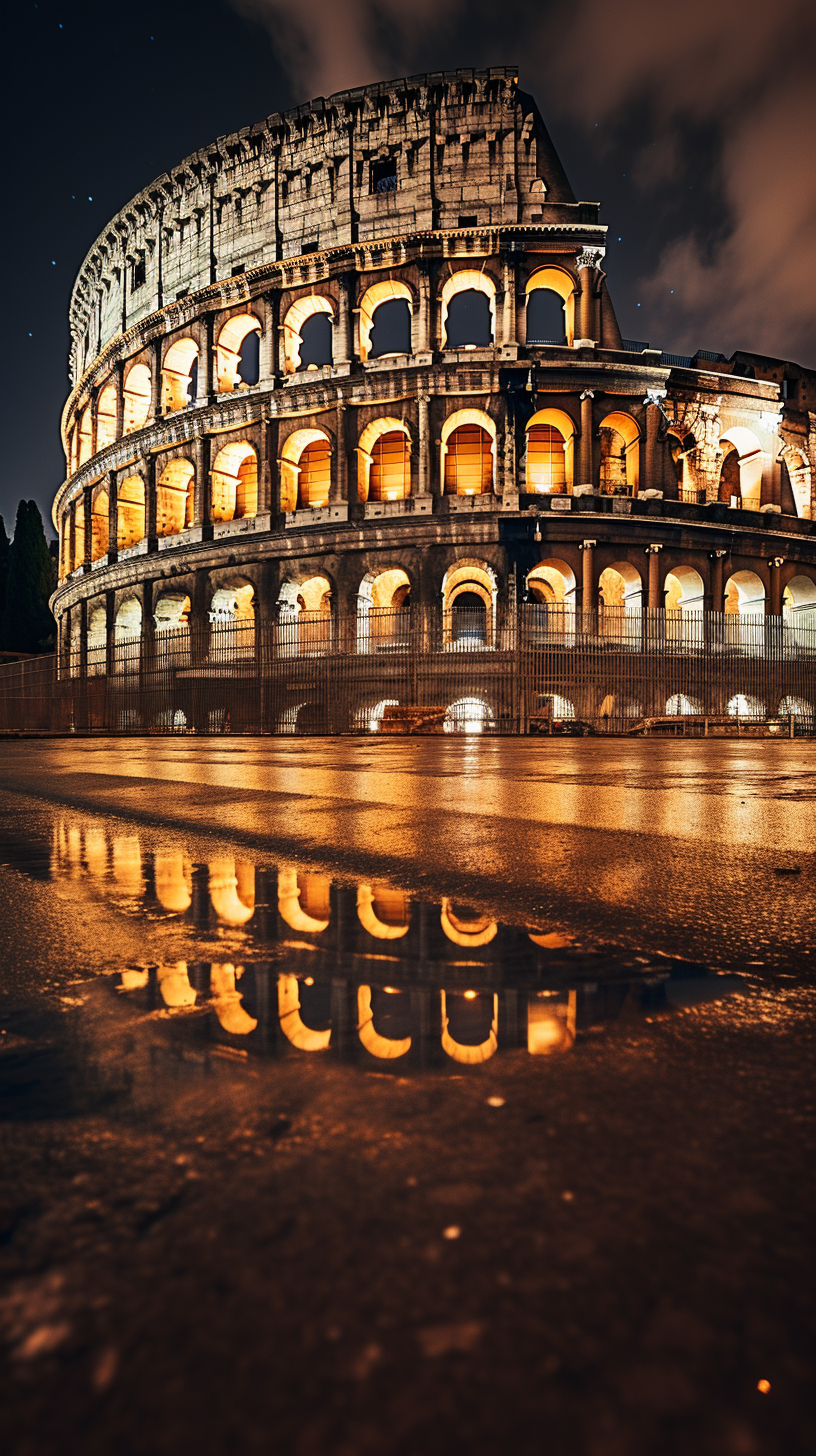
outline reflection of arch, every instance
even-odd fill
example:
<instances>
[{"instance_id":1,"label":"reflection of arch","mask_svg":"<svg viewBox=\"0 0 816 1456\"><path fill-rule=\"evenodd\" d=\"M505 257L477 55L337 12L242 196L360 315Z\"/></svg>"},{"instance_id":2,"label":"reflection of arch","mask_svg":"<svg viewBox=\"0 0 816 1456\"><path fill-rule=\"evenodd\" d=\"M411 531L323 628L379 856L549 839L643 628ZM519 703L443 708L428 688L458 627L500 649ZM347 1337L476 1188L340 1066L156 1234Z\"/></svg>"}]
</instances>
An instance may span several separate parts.
<instances>
[{"instance_id":1,"label":"reflection of arch","mask_svg":"<svg viewBox=\"0 0 816 1456\"><path fill-rule=\"evenodd\" d=\"M448 1031L449 1022L446 993L443 989L440 993L443 1029L441 1041L444 1050L451 1058L459 1063L472 1065L482 1063L494 1055L498 1045L497 1035L498 1023L498 997L494 992L493 999L493 1012L489 1036L481 1043L473 1046L454 1041Z\"/></svg>"},{"instance_id":2,"label":"reflection of arch","mask_svg":"<svg viewBox=\"0 0 816 1456\"><path fill-rule=\"evenodd\" d=\"M165 468L158 480L156 490L156 520L157 536L162 537L177 534L194 523L194 499L195 475L193 463L182 458L171 461Z\"/></svg>"},{"instance_id":3,"label":"reflection of arch","mask_svg":"<svg viewBox=\"0 0 816 1456\"><path fill-rule=\"evenodd\" d=\"M569 416L563 411L556 409L544 409L535 413L527 424L526 480L525 487L528 492L551 494L572 493L574 474L574 449L575 427Z\"/></svg>"},{"instance_id":4,"label":"reflection of arch","mask_svg":"<svg viewBox=\"0 0 816 1456\"><path fill-rule=\"evenodd\" d=\"M170 1009L180 1009L194 1005L196 1000L196 991L190 983L187 962L181 961L173 964L159 965L157 969L157 984L166 1006Z\"/></svg>"},{"instance_id":5,"label":"reflection of arch","mask_svg":"<svg viewBox=\"0 0 816 1456\"><path fill-rule=\"evenodd\" d=\"M534 272L528 280L526 287L527 303L527 340L529 344L563 342L571 346L574 341L574 305L576 290L575 279L565 270L558 267L545 267ZM539 297L544 301L541 291L556 295L561 301L559 310L539 306ZM551 337L549 328L552 321L560 324L559 337ZM561 318L557 318L560 310Z\"/></svg>"},{"instance_id":6,"label":"reflection of arch","mask_svg":"<svg viewBox=\"0 0 816 1456\"><path fill-rule=\"evenodd\" d=\"M574 1045L577 996L575 991L570 991L567 1006L554 1002L548 996L545 1000L535 996L528 997L528 1037L527 1042L528 1052L533 1055L548 1055L554 1052L568 1050Z\"/></svg>"},{"instance_id":7,"label":"reflection of arch","mask_svg":"<svg viewBox=\"0 0 816 1456\"><path fill-rule=\"evenodd\" d=\"M381 304L395 300L403 300L407 305L410 315L413 311L413 300L411 292L406 284L397 280L385 280L368 287L360 301L359 324L359 350L360 358L365 361L370 357L383 357L382 353L372 354L372 341L371 337L375 311ZM408 340L410 353L410 322Z\"/></svg>"},{"instance_id":8,"label":"reflection of arch","mask_svg":"<svg viewBox=\"0 0 816 1456\"><path fill-rule=\"evenodd\" d=\"M331 1039L331 1028L321 1031L315 1030L306 1026L300 1015L299 982L295 976L281 974L278 979L278 1015L281 1028L290 1043L300 1050L315 1051L328 1049Z\"/></svg>"},{"instance_id":9,"label":"reflection of arch","mask_svg":"<svg viewBox=\"0 0 816 1456\"><path fill-rule=\"evenodd\" d=\"M639 481L639 454L640 432L634 419L626 413L616 411L605 417L599 428L601 446L600 453L600 489L602 494L617 494L632 495L637 493Z\"/></svg>"},{"instance_id":10,"label":"reflection of arch","mask_svg":"<svg viewBox=\"0 0 816 1456\"><path fill-rule=\"evenodd\" d=\"M374 1019L371 1001L371 986L361 984L358 988L358 1033L361 1043L371 1054L380 1059L393 1060L406 1054L410 1049L413 1039L409 1036L398 1039L388 1038L377 1032L374 1026Z\"/></svg>"},{"instance_id":11,"label":"reflection of arch","mask_svg":"<svg viewBox=\"0 0 816 1456\"><path fill-rule=\"evenodd\" d=\"M218 393L231 392L244 385L257 383L257 364L254 356L251 361L252 368L248 368L250 350L247 341L252 334L261 335L260 321L251 314L240 314L229 319L219 333L216 348L216 380ZM246 378L248 374L256 377Z\"/></svg>"},{"instance_id":12,"label":"reflection of arch","mask_svg":"<svg viewBox=\"0 0 816 1456\"><path fill-rule=\"evenodd\" d=\"M759 576L752 571L742 570L733 574L726 583L724 611L728 615L738 615L742 617L757 618L763 617L765 612L765 587Z\"/></svg>"},{"instance_id":13,"label":"reflection of arch","mask_svg":"<svg viewBox=\"0 0 816 1456\"><path fill-rule=\"evenodd\" d=\"M92 561L96 561L107 554L109 547L109 499L108 492L103 488L97 488L92 501L91 523L92 533L91 556Z\"/></svg>"},{"instance_id":14,"label":"reflection of arch","mask_svg":"<svg viewBox=\"0 0 816 1456\"><path fill-rule=\"evenodd\" d=\"M375 938L383 940L392 940L401 938L408 933L409 923L389 923L379 918L375 898L375 892L371 885L362 884L357 889L357 912L361 925Z\"/></svg>"},{"instance_id":15,"label":"reflection of arch","mask_svg":"<svg viewBox=\"0 0 816 1456\"><path fill-rule=\"evenodd\" d=\"M441 324L446 348L466 348L489 347L495 334L495 284L489 275L479 270L465 269L451 274L444 283L441 293ZM479 307L478 300L483 295L488 303Z\"/></svg>"},{"instance_id":16,"label":"reflection of arch","mask_svg":"<svg viewBox=\"0 0 816 1456\"><path fill-rule=\"evenodd\" d=\"M255 905L255 865L226 858L219 858L208 862L210 901L218 918L233 926L243 925L253 917Z\"/></svg>"},{"instance_id":17,"label":"reflection of arch","mask_svg":"<svg viewBox=\"0 0 816 1456\"><path fill-rule=\"evenodd\" d=\"M463 409L453 413L443 424L441 432L441 475L445 494L466 495L490 493L494 490L496 439L496 425L485 411L475 409Z\"/></svg>"},{"instance_id":18,"label":"reflection of arch","mask_svg":"<svg viewBox=\"0 0 816 1456\"><path fill-rule=\"evenodd\" d=\"M190 863L182 853L171 850L156 851L154 858L154 881L156 896L163 908L171 913L183 914L188 910L192 902L192 873Z\"/></svg>"},{"instance_id":19,"label":"reflection of arch","mask_svg":"<svg viewBox=\"0 0 816 1456\"><path fill-rule=\"evenodd\" d=\"M361 433L357 449L358 461L358 499L363 502L370 498L375 501L402 499L409 497L411 488L410 469L410 430L405 422L392 417L383 417L370 423Z\"/></svg>"},{"instance_id":20,"label":"reflection of arch","mask_svg":"<svg viewBox=\"0 0 816 1456\"><path fill-rule=\"evenodd\" d=\"M257 1019L249 1015L242 1005L242 997L235 985L236 979L243 974L243 968L228 964L212 963L210 973L210 992L215 1012L220 1024L225 1031L234 1035L246 1035L255 1030L258 1024Z\"/></svg>"},{"instance_id":21,"label":"reflection of arch","mask_svg":"<svg viewBox=\"0 0 816 1456\"><path fill-rule=\"evenodd\" d=\"M227 444L218 454L213 464L211 485L212 517L213 521L226 521L254 516L257 511L258 479L257 455L252 445L244 440Z\"/></svg>"},{"instance_id":22,"label":"reflection of arch","mask_svg":"<svg viewBox=\"0 0 816 1456\"><path fill-rule=\"evenodd\" d=\"M326 434L321 430L310 428L293 432L284 443L281 453L281 509L285 511L309 508L322 508L328 504L331 490L331 444Z\"/></svg>"},{"instance_id":23,"label":"reflection of arch","mask_svg":"<svg viewBox=\"0 0 816 1456\"><path fill-rule=\"evenodd\" d=\"M117 548L122 550L136 544L144 538L145 530L145 492L144 481L140 475L133 475L120 482L117 494Z\"/></svg>"},{"instance_id":24,"label":"reflection of arch","mask_svg":"<svg viewBox=\"0 0 816 1456\"><path fill-rule=\"evenodd\" d=\"M471 947L486 945L494 939L498 928L497 923L485 914L465 915L461 907L454 909L454 903L447 897L442 900L440 916L440 923L447 938L457 945Z\"/></svg>"},{"instance_id":25,"label":"reflection of arch","mask_svg":"<svg viewBox=\"0 0 816 1456\"><path fill-rule=\"evenodd\" d=\"M293 930L315 934L320 933L328 927L331 915L319 918L309 914L301 907L302 888L299 884L299 879L296 869L280 869L278 877L278 909L283 919Z\"/></svg>"},{"instance_id":26,"label":"reflection of arch","mask_svg":"<svg viewBox=\"0 0 816 1456\"><path fill-rule=\"evenodd\" d=\"M151 375L147 365L140 363L132 366L125 377L124 386L123 434L127 434L142 428L146 422L150 411L151 399Z\"/></svg>"},{"instance_id":27,"label":"reflection of arch","mask_svg":"<svg viewBox=\"0 0 816 1456\"><path fill-rule=\"evenodd\" d=\"M283 322L284 356L285 373L293 373L303 367L301 363L302 329L307 320L319 314L327 315L334 323L334 310L331 300L321 295L312 294L298 300L288 309Z\"/></svg>"},{"instance_id":28,"label":"reflection of arch","mask_svg":"<svg viewBox=\"0 0 816 1456\"><path fill-rule=\"evenodd\" d=\"M762 472L762 448L756 435L748 428L736 425L720 436L720 446L724 457L721 472L719 498L728 502L734 500L747 509L759 509L761 496Z\"/></svg>"},{"instance_id":29,"label":"reflection of arch","mask_svg":"<svg viewBox=\"0 0 816 1456\"><path fill-rule=\"evenodd\" d=\"M97 403L97 426L96 449L100 451L116 441L117 404L116 385L111 381L100 392Z\"/></svg>"},{"instance_id":30,"label":"reflection of arch","mask_svg":"<svg viewBox=\"0 0 816 1456\"><path fill-rule=\"evenodd\" d=\"M198 346L192 338L182 338L172 344L165 355L161 372L162 382L162 408L164 412L171 412L184 408L194 401L192 386L193 364L197 366L195 371L197 379Z\"/></svg>"}]
</instances>

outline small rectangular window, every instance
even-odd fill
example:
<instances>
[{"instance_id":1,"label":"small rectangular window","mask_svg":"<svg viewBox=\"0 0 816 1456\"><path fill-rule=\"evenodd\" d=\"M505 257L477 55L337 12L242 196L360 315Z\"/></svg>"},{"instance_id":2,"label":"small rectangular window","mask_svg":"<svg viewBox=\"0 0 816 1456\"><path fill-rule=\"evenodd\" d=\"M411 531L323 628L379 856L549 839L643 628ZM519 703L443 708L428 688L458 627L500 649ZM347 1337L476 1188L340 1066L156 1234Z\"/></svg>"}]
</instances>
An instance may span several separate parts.
<instances>
[{"instance_id":1,"label":"small rectangular window","mask_svg":"<svg viewBox=\"0 0 816 1456\"><path fill-rule=\"evenodd\" d=\"M146 281L146 262L144 253L140 253L132 266L132 290L136 290L144 285Z\"/></svg>"},{"instance_id":2,"label":"small rectangular window","mask_svg":"<svg viewBox=\"0 0 816 1456\"><path fill-rule=\"evenodd\" d=\"M183 288L176 293L176 299L178 302L189 295L189 288Z\"/></svg>"},{"instance_id":3,"label":"small rectangular window","mask_svg":"<svg viewBox=\"0 0 816 1456\"><path fill-rule=\"evenodd\" d=\"M386 158L371 162L371 169L370 190L372 194L392 192L397 190L397 167L395 158Z\"/></svg>"},{"instance_id":4,"label":"small rectangular window","mask_svg":"<svg viewBox=\"0 0 816 1456\"><path fill-rule=\"evenodd\" d=\"M475 215L460 215L458 219L458 228L468 228L478 226L478 217Z\"/></svg>"},{"instance_id":5,"label":"small rectangular window","mask_svg":"<svg viewBox=\"0 0 816 1456\"><path fill-rule=\"evenodd\" d=\"M231 272L231 276L233 277L241 275L245 273L245 264L240 264L232 267Z\"/></svg>"},{"instance_id":6,"label":"small rectangular window","mask_svg":"<svg viewBox=\"0 0 816 1456\"><path fill-rule=\"evenodd\" d=\"M303 255L304 254L314 253L318 251L319 245L317 241L311 241L313 242L304 243L301 250Z\"/></svg>"}]
</instances>

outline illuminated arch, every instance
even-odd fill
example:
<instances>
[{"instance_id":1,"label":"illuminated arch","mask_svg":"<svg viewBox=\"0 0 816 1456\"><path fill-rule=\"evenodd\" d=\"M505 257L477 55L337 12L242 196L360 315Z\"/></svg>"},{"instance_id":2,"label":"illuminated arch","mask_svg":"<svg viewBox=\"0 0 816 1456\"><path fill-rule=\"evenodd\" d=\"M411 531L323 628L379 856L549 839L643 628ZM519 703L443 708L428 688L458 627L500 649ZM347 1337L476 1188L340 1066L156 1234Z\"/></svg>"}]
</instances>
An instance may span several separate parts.
<instances>
[{"instance_id":1,"label":"illuminated arch","mask_svg":"<svg viewBox=\"0 0 816 1456\"><path fill-rule=\"evenodd\" d=\"M764 703L754 696L741 693L737 693L730 698L727 704L727 712L729 716L757 719L765 717L766 711Z\"/></svg>"},{"instance_id":2,"label":"illuminated arch","mask_svg":"<svg viewBox=\"0 0 816 1456\"><path fill-rule=\"evenodd\" d=\"M183 853L172 850L158 850L154 857L154 885L157 898L164 909L171 913L183 914L189 909L192 902L192 869L189 861Z\"/></svg>"},{"instance_id":3,"label":"illuminated arch","mask_svg":"<svg viewBox=\"0 0 816 1456\"><path fill-rule=\"evenodd\" d=\"M107 612L105 606L98 606L89 611L87 634L87 670L89 676L104 675L106 668L107 644Z\"/></svg>"},{"instance_id":4,"label":"illuminated arch","mask_svg":"<svg viewBox=\"0 0 816 1456\"><path fill-rule=\"evenodd\" d=\"M702 712L702 706L699 700L682 693L675 693L666 702L666 716L682 716L698 714Z\"/></svg>"},{"instance_id":5,"label":"illuminated arch","mask_svg":"<svg viewBox=\"0 0 816 1456\"><path fill-rule=\"evenodd\" d=\"M139 363L132 366L126 375L124 381L123 433L126 434L141 429L147 421L150 412L152 391L150 370L146 364Z\"/></svg>"},{"instance_id":6,"label":"illuminated arch","mask_svg":"<svg viewBox=\"0 0 816 1456\"><path fill-rule=\"evenodd\" d=\"M77 438L78 440L77 465L80 466L90 459L93 453L92 416L91 406L89 404L82 412L79 419Z\"/></svg>"},{"instance_id":7,"label":"illuminated arch","mask_svg":"<svg viewBox=\"0 0 816 1456\"><path fill-rule=\"evenodd\" d=\"M261 334L261 323L253 314L238 314L227 320L219 332L216 347L216 387L218 393L231 392L241 387L245 382L241 373L241 351L246 339L253 333Z\"/></svg>"},{"instance_id":8,"label":"illuminated arch","mask_svg":"<svg viewBox=\"0 0 816 1456\"><path fill-rule=\"evenodd\" d=\"M296 430L288 437L283 446L279 463L281 472L281 509L285 511L310 508L318 509L328 505L331 491L331 442L324 431L312 428Z\"/></svg>"},{"instance_id":9,"label":"illuminated arch","mask_svg":"<svg viewBox=\"0 0 816 1456\"><path fill-rule=\"evenodd\" d=\"M390 500L407 498L411 492L410 465L411 435L407 422L393 417L383 417L372 422L362 431L357 448L358 464L358 497L359 501L376 500Z\"/></svg>"},{"instance_id":10,"label":"illuminated arch","mask_svg":"<svg viewBox=\"0 0 816 1456\"><path fill-rule=\"evenodd\" d=\"M811 497L812 475L811 465L802 451L788 444L782 451L782 460L787 470L798 518L811 519Z\"/></svg>"},{"instance_id":11,"label":"illuminated arch","mask_svg":"<svg viewBox=\"0 0 816 1456\"><path fill-rule=\"evenodd\" d=\"M407 645L407 632L410 620L406 615L410 607L411 580L402 568L392 568L381 571L370 571L360 584L357 600L357 651L362 652L385 650Z\"/></svg>"},{"instance_id":12,"label":"illuminated arch","mask_svg":"<svg viewBox=\"0 0 816 1456\"><path fill-rule=\"evenodd\" d=\"M667 439L672 461L676 470L678 491L681 499L689 500L693 504L698 498L698 487L696 478L688 457L697 449L697 441L694 435L683 426L671 424L668 428ZM705 500L705 490L702 489L702 499Z\"/></svg>"},{"instance_id":13,"label":"illuminated arch","mask_svg":"<svg viewBox=\"0 0 816 1456\"><path fill-rule=\"evenodd\" d=\"M368 1052L379 1059L393 1060L405 1055L410 1049L412 1042L411 1036L399 1039L388 1038L375 1031L371 1001L371 986L361 984L358 988L358 1034L361 1042Z\"/></svg>"},{"instance_id":14,"label":"illuminated arch","mask_svg":"<svg viewBox=\"0 0 816 1456\"><path fill-rule=\"evenodd\" d=\"M698 613L704 611L704 599L705 589L703 579L696 569L687 565L680 565L672 568L665 578L665 606L667 611L679 611L683 613ZM721 609L721 604L716 604L717 610Z\"/></svg>"},{"instance_id":15,"label":"illuminated arch","mask_svg":"<svg viewBox=\"0 0 816 1456\"><path fill-rule=\"evenodd\" d=\"M91 523L92 532L91 555L92 561L97 561L108 553L109 545L109 496L107 490L99 486L95 491L92 500Z\"/></svg>"},{"instance_id":16,"label":"illuminated arch","mask_svg":"<svg viewBox=\"0 0 816 1456\"><path fill-rule=\"evenodd\" d=\"M278 1015L281 1028L284 1034L293 1046L303 1051L319 1051L328 1049L331 1039L331 1028L322 1031L314 1030L306 1026L300 1015L299 982L294 975L280 974L278 980Z\"/></svg>"},{"instance_id":17,"label":"illuminated arch","mask_svg":"<svg viewBox=\"0 0 816 1456\"><path fill-rule=\"evenodd\" d=\"M119 483L117 494L117 549L122 550L139 543L145 536L145 488L143 479L139 474L128 477Z\"/></svg>"},{"instance_id":18,"label":"illuminated arch","mask_svg":"<svg viewBox=\"0 0 816 1456\"><path fill-rule=\"evenodd\" d=\"M754 572L747 570L734 572L726 583L724 611L728 615L737 615L756 619L765 616L765 587L760 577Z\"/></svg>"},{"instance_id":19,"label":"illuminated arch","mask_svg":"<svg viewBox=\"0 0 816 1456\"><path fill-rule=\"evenodd\" d=\"M460 912L455 911L451 899L446 897L442 900L440 916L441 927L447 938L457 945L474 948L488 944L496 937L498 924L487 915L479 915L469 919L462 916Z\"/></svg>"},{"instance_id":20,"label":"illuminated arch","mask_svg":"<svg viewBox=\"0 0 816 1456\"><path fill-rule=\"evenodd\" d=\"M246 441L237 441L227 445L220 450L213 464L211 479L212 520L217 521L227 521L254 516L257 512L258 482L258 462L254 447Z\"/></svg>"},{"instance_id":21,"label":"illuminated arch","mask_svg":"<svg viewBox=\"0 0 816 1456\"><path fill-rule=\"evenodd\" d=\"M528 492L547 494L571 494L573 486L575 426L567 413L557 409L544 409L535 413L526 426L527 451L525 488Z\"/></svg>"},{"instance_id":22,"label":"illuminated arch","mask_svg":"<svg viewBox=\"0 0 816 1456\"><path fill-rule=\"evenodd\" d=\"M212 595L209 611L210 633L210 656L213 661L231 662L241 658L253 658L255 646L255 590L253 584L240 579L238 584L220 587Z\"/></svg>"},{"instance_id":23,"label":"illuminated arch","mask_svg":"<svg viewBox=\"0 0 816 1456\"><path fill-rule=\"evenodd\" d=\"M162 537L177 534L194 523L195 472L193 464L185 459L175 459L167 465L158 479L156 489L156 520L157 536Z\"/></svg>"},{"instance_id":24,"label":"illuminated arch","mask_svg":"<svg viewBox=\"0 0 816 1456\"><path fill-rule=\"evenodd\" d=\"M232 926L243 926L253 917L255 906L255 867L250 863L237 861L227 858L217 858L208 863L209 894L212 907L219 919Z\"/></svg>"},{"instance_id":25,"label":"illuminated arch","mask_svg":"<svg viewBox=\"0 0 816 1456\"><path fill-rule=\"evenodd\" d=\"M441 1042L444 1050L453 1060L461 1064L474 1065L485 1062L495 1054L498 1046L497 1032L498 1028L498 994L493 994L493 1012L490 1031L486 1040L480 1044L472 1045L455 1042L448 1032L449 1021L447 1010L446 991L440 991L443 1028Z\"/></svg>"},{"instance_id":26,"label":"illuminated arch","mask_svg":"<svg viewBox=\"0 0 816 1456\"><path fill-rule=\"evenodd\" d=\"M738 474L739 500L743 508L758 510L760 505L763 467L762 446L754 432L743 426L734 426L721 435L719 444L724 457L721 472L720 499L731 500L732 484L728 470L730 454L736 453Z\"/></svg>"},{"instance_id":27,"label":"illuminated arch","mask_svg":"<svg viewBox=\"0 0 816 1456\"><path fill-rule=\"evenodd\" d=\"M191 392L193 364L197 364L199 351L196 342L189 337L175 341L166 352L161 372L162 380L162 411L171 412L184 408L193 401Z\"/></svg>"},{"instance_id":28,"label":"illuminated arch","mask_svg":"<svg viewBox=\"0 0 816 1456\"><path fill-rule=\"evenodd\" d=\"M536 996L528 996L527 1019L527 1049L531 1055L545 1055L568 1050L574 1045L577 995L571 990L567 1007L549 998L541 999Z\"/></svg>"},{"instance_id":29,"label":"illuminated arch","mask_svg":"<svg viewBox=\"0 0 816 1456\"><path fill-rule=\"evenodd\" d=\"M803 643L813 641L812 635L816 630L816 585L810 577L800 574L789 580L784 590L782 600L782 614L786 626L794 630L795 638Z\"/></svg>"},{"instance_id":30,"label":"illuminated arch","mask_svg":"<svg viewBox=\"0 0 816 1456\"><path fill-rule=\"evenodd\" d=\"M474 494L493 493L495 486L496 442L496 425L485 411L467 408L455 412L445 420L441 432L440 476L445 494Z\"/></svg>"},{"instance_id":31,"label":"illuminated arch","mask_svg":"<svg viewBox=\"0 0 816 1456\"><path fill-rule=\"evenodd\" d=\"M574 606L574 596L576 589L576 576L567 563L561 559L553 558L540 563L529 572L525 583L537 601L548 604Z\"/></svg>"},{"instance_id":32,"label":"illuminated arch","mask_svg":"<svg viewBox=\"0 0 816 1456\"><path fill-rule=\"evenodd\" d=\"M284 370L287 374L297 372L301 367L302 328L308 319L320 313L328 315L333 325L335 316L333 304L330 299L322 295L312 294L298 300L288 309L283 321Z\"/></svg>"},{"instance_id":33,"label":"illuminated arch","mask_svg":"<svg viewBox=\"0 0 816 1456\"><path fill-rule=\"evenodd\" d=\"M318 918L306 913L300 904L301 888L298 883L298 872L293 869L280 869L278 877L278 910L285 922L294 930L314 934L320 933L326 929L330 922L330 917Z\"/></svg>"},{"instance_id":34,"label":"illuminated arch","mask_svg":"<svg viewBox=\"0 0 816 1456\"><path fill-rule=\"evenodd\" d=\"M360 922L366 931L376 938L382 940L395 940L404 937L409 929L409 924L394 924L385 922L377 916L375 906L375 892L371 885L362 884L358 887L357 896L357 911Z\"/></svg>"},{"instance_id":35,"label":"illuminated arch","mask_svg":"<svg viewBox=\"0 0 816 1456\"><path fill-rule=\"evenodd\" d=\"M554 292L562 299L564 306L564 324L567 345L572 346L574 342L574 315L577 286L571 274L564 269L554 266L549 266L537 270L531 275L526 284L526 296L529 311L530 297L535 291L542 289ZM529 326L526 334L528 343L536 343L530 336Z\"/></svg>"},{"instance_id":36,"label":"illuminated arch","mask_svg":"<svg viewBox=\"0 0 816 1456\"><path fill-rule=\"evenodd\" d=\"M225 1031L234 1035L246 1035L257 1028L258 1021L245 1010L242 1004L242 995L236 988L235 982L243 973L243 967L237 968L230 963L224 964L212 963L210 970L210 991L213 1007L220 1024Z\"/></svg>"},{"instance_id":37,"label":"illuminated arch","mask_svg":"<svg viewBox=\"0 0 816 1456\"><path fill-rule=\"evenodd\" d=\"M624 412L616 411L605 417L600 424L599 431L601 443L600 458L600 494L637 494L639 479L640 430L632 416Z\"/></svg>"},{"instance_id":38,"label":"illuminated arch","mask_svg":"<svg viewBox=\"0 0 816 1456\"><path fill-rule=\"evenodd\" d=\"M641 611L642 579L635 567L627 561L619 561L601 571L599 582L599 589L603 606L608 609L620 608L629 614Z\"/></svg>"},{"instance_id":39,"label":"illuminated arch","mask_svg":"<svg viewBox=\"0 0 816 1456\"><path fill-rule=\"evenodd\" d=\"M397 280L384 280L373 285L367 289L360 300L359 319L359 357L364 361L370 357L371 349L371 335L376 308L381 304L396 299L403 300L407 303L410 313L413 314L413 296L410 289L404 282Z\"/></svg>"},{"instance_id":40,"label":"illuminated arch","mask_svg":"<svg viewBox=\"0 0 816 1456\"><path fill-rule=\"evenodd\" d=\"M117 414L117 398L116 385L112 382L108 382L100 392L97 402L97 424L96 447L99 452L116 441Z\"/></svg>"},{"instance_id":41,"label":"illuminated arch","mask_svg":"<svg viewBox=\"0 0 816 1456\"><path fill-rule=\"evenodd\" d=\"M441 291L441 326L444 342L442 347L452 347L447 344L447 334L448 316L451 302L457 296L467 292L476 292L486 296L489 304L491 341L484 345L486 348L496 335L496 286L491 276L483 271L472 269L464 269L452 273L446 280ZM451 346L470 349L482 346L476 343Z\"/></svg>"},{"instance_id":42,"label":"illuminated arch","mask_svg":"<svg viewBox=\"0 0 816 1456\"><path fill-rule=\"evenodd\" d=\"M142 604L137 598L129 598L120 604L114 619L114 667L116 672L137 671L139 666L141 635L142 631Z\"/></svg>"}]
</instances>

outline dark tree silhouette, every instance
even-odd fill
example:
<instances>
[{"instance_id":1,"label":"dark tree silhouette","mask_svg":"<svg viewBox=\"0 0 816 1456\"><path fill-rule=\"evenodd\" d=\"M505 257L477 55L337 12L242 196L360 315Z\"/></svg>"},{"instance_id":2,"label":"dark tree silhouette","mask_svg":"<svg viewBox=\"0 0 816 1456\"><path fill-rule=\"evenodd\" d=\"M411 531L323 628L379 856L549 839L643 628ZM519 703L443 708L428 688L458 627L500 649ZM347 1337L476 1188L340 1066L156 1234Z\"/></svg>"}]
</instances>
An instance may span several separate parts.
<instances>
[{"instance_id":1,"label":"dark tree silhouette","mask_svg":"<svg viewBox=\"0 0 816 1456\"><path fill-rule=\"evenodd\" d=\"M2 626L6 596L6 586L10 545L3 518L0 514L0 646L2 646Z\"/></svg>"},{"instance_id":2,"label":"dark tree silhouette","mask_svg":"<svg viewBox=\"0 0 816 1456\"><path fill-rule=\"evenodd\" d=\"M34 501L21 501L18 507L13 540L8 550L8 562L5 581L5 600L2 619L2 645L5 650L34 653L53 650L56 634L56 625L48 604L54 584L53 564L45 537L41 514Z\"/></svg>"}]
</instances>

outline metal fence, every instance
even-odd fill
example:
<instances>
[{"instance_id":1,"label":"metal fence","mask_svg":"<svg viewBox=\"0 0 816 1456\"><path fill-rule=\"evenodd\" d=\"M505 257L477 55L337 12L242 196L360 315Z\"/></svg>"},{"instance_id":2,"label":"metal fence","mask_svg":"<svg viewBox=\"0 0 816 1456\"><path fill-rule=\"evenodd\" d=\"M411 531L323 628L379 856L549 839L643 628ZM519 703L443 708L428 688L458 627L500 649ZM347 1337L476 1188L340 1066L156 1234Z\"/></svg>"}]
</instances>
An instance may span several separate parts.
<instances>
[{"instance_id":1,"label":"metal fence","mask_svg":"<svg viewBox=\"0 0 816 1456\"><path fill-rule=\"evenodd\" d=\"M515 733L580 730L625 732L646 718L675 717L686 732L716 717L747 724L782 718L797 733L813 733L816 702L816 629L777 618L605 608L585 614L557 605L533 604L511 608L486 605L482 611L373 611L347 619L307 612L273 624L243 619L94 641L64 656L34 659L0 667L0 731L32 733L357 733L411 731L471 731Z\"/></svg>"}]
</instances>

